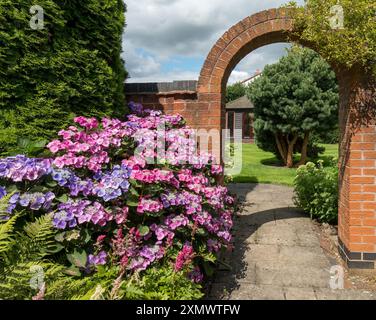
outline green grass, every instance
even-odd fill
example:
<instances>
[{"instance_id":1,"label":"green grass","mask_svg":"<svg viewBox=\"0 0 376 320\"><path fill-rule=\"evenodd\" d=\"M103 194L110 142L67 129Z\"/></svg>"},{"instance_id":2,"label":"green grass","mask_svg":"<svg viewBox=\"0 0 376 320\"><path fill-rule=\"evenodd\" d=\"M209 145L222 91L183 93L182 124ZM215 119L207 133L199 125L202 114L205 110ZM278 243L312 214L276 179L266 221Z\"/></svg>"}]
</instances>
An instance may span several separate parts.
<instances>
[{"instance_id":1,"label":"green grass","mask_svg":"<svg viewBox=\"0 0 376 320\"><path fill-rule=\"evenodd\" d=\"M283 167L273 153L263 151L254 144L243 144L243 167L240 175L234 176L234 182L241 183L263 183L278 184L292 186L296 173L296 168L291 169ZM323 145L326 149L325 153L318 158L312 161L323 160L325 164L329 164L334 159L338 157L338 145L329 145L325 144Z\"/></svg>"}]
</instances>

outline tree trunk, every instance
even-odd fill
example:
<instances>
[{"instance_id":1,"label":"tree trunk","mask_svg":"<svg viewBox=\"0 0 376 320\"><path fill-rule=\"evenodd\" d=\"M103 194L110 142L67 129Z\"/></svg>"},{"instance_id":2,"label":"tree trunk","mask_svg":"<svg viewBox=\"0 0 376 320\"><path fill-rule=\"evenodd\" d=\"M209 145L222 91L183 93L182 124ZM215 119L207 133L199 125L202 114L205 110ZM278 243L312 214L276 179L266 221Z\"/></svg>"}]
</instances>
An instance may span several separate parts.
<instances>
[{"instance_id":1,"label":"tree trunk","mask_svg":"<svg viewBox=\"0 0 376 320\"><path fill-rule=\"evenodd\" d=\"M287 152L286 147L283 138L283 136L281 140L280 137L276 132L275 134L275 138L278 150L282 158L284 164L286 165L287 161Z\"/></svg>"},{"instance_id":2,"label":"tree trunk","mask_svg":"<svg viewBox=\"0 0 376 320\"><path fill-rule=\"evenodd\" d=\"M309 141L310 132L305 132L305 134L302 148L301 153L301 158L297 166L298 167L302 165L306 164L307 158L308 145Z\"/></svg>"},{"instance_id":3,"label":"tree trunk","mask_svg":"<svg viewBox=\"0 0 376 320\"><path fill-rule=\"evenodd\" d=\"M291 141L288 139L288 135L286 138L288 144L287 159L286 163L286 167L291 168L294 166L293 157L294 151L294 147L298 139L298 135L296 134L294 134L294 136L292 140Z\"/></svg>"}]
</instances>

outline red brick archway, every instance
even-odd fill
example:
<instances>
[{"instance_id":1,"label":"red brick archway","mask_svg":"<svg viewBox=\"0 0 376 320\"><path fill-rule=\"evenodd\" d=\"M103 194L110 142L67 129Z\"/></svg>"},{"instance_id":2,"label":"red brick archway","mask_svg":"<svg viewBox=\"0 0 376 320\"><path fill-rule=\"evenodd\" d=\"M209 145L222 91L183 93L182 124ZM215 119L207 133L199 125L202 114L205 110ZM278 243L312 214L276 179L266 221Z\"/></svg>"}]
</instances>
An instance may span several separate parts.
<instances>
[{"instance_id":1,"label":"red brick archway","mask_svg":"<svg viewBox=\"0 0 376 320\"><path fill-rule=\"evenodd\" d=\"M339 119L341 131L341 142L339 163L340 169L339 250L344 260L349 268L366 269L376 269L376 134L375 117L371 116L369 111L357 104L357 95L369 80L361 71L335 68L340 88L340 110ZM220 130L225 127L225 90L228 79L235 66L247 55L254 50L262 46L278 42L288 42L291 28L293 22L287 9L272 9L255 14L246 18L231 28L219 39L210 52L201 71L198 83L193 81L153 84L129 84L126 89L127 100L140 102L149 107L156 107L170 113L181 113L192 127L200 129L215 129ZM373 100L371 109L376 107ZM218 147L216 153L221 152Z\"/></svg>"}]
</instances>

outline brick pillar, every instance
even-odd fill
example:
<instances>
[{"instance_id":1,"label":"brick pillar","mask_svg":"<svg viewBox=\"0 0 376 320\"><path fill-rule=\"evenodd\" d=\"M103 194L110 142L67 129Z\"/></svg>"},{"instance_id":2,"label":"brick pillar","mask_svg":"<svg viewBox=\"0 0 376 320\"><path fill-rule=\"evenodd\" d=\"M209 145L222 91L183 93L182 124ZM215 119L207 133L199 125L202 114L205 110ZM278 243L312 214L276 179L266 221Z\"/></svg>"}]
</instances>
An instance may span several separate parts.
<instances>
[{"instance_id":1,"label":"brick pillar","mask_svg":"<svg viewBox=\"0 0 376 320\"><path fill-rule=\"evenodd\" d=\"M375 99L374 91L361 91L369 88L370 79L355 72L341 73L339 78L340 88L340 125L341 129L340 168L339 190L340 194L339 207L339 251L349 269L376 269L376 155ZM364 100L362 93L368 92L368 100Z\"/></svg>"}]
</instances>

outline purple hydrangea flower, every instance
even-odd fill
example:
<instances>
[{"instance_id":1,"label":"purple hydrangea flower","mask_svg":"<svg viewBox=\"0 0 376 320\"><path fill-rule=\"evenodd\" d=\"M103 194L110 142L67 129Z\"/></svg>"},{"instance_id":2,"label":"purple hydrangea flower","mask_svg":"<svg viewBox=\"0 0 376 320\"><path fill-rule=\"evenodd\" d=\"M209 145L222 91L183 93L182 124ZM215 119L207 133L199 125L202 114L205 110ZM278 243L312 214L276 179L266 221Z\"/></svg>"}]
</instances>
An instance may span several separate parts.
<instances>
[{"instance_id":1,"label":"purple hydrangea flower","mask_svg":"<svg viewBox=\"0 0 376 320\"><path fill-rule=\"evenodd\" d=\"M133 113L137 115L142 115L143 111L143 105L138 103L132 102L129 103L129 108L131 111Z\"/></svg>"},{"instance_id":2,"label":"purple hydrangea flower","mask_svg":"<svg viewBox=\"0 0 376 320\"><path fill-rule=\"evenodd\" d=\"M48 210L49 210L52 204L53 199L55 198L55 194L51 192L49 192L45 194L41 193L26 193L22 194L18 193L15 194L10 198L9 203L12 205L16 205L18 204L23 207L29 207L31 210L36 211L40 210L43 206L43 209Z\"/></svg>"},{"instance_id":3,"label":"purple hydrangea flower","mask_svg":"<svg viewBox=\"0 0 376 320\"><path fill-rule=\"evenodd\" d=\"M188 275L189 279L193 282L196 283L200 283L202 282L204 277L202 273L199 268L199 267L196 266L193 271L191 271Z\"/></svg>"},{"instance_id":4,"label":"purple hydrangea flower","mask_svg":"<svg viewBox=\"0 0 376 320\"><path fill-rule=\"evenodd\" d=\"M221 243L218 240L208 239L207 243L208 249L211 252L217 252L219 251L221 247Z\"/></svg>"},{"instance_id":5,"label":"purple hydrangea flower","mask_svg":"<svg viewBox=\"0 0 376 320\"><path fill-rule=\"evenodd\" d=\"M182 206L187 204L187 200L185 194L181 193L176 193L168 192L170 193L162 194L161 196L161 200L165 208L168 208L172 206Z\"/></svg>"},{"instance_id":6,"label":"purple hydrangea flower","mask_svg":"<svg viewBox=\"0 0 376 320\"><path fill-rule=\"evenodd\" d=\"M113 218L104 208L100 203L96 202L92 203L91 201L85 200L79 200L75 201L71 200L69 202L63 203L58 206L58 210L54 216L54 226L59 229L72 228L78 224L82 224L91 222L96 225L104 226Z\"/></svg>"},{"instance_id":7,"label":"purple hydrangea flower","mask_svg":"<svg viewBox=\"0 0 376 320\"><path fill-rule=\"evenodd\" d=\"M34 181L39 179L43 176L47 175L51 173L51 167L52 159L37 159L29 158L23 155L16 155L18 156L0 159L0 178L12 180L13 182L30 181Z\"/></svg>"},{"instance_id":8,"label":"purple hydrangea flower","mask_svg":"<svg viewBox=\"0 0 376 320\"><path fill-rule=\"evenodd\" d=\"M173 215L170 216L166 218L164 223L167 225L170 230L175 230L182 226L187 226L189 223L189 219L186 217L182 215L177 216Z\"/></svg>"},{"instance_id":9,"label":"purple hydrangea flower","mask_svg":"<svg viewBox=\"0 0 376 320\"><path fill-rule=\"evenodd\" d=\"M105 251L101 251L98 255L92 255L92 254L88 256L88 260L87 262L89 266L105 265L106 263L107 258L107 254Z\"/></svg>"},{"instance_id":10,"label":"purple hydrangea flower","mask_svg":"<svg viewBox=\"0 0 376 320\"><path fill-rule=\"evenodd\" d=\"M136 271L140 271L144 270L154 262L161 259L164 256L165 252L164 248L157 244L155 245L147 245L142 247L138 254L134 257L132 259L131 263L129 267L132 270Z\"/></svg>"},{"instance_id":11,"label":"purple hydrangea flower","mask_svg":"<svg viewBox=\"0 0 376 320\"><path fill-rule=\"evenodd\" d=\"M0 186L0 199L1 199L7 195L7 192L5 188Z\"/></svg>"}]
</instances>

